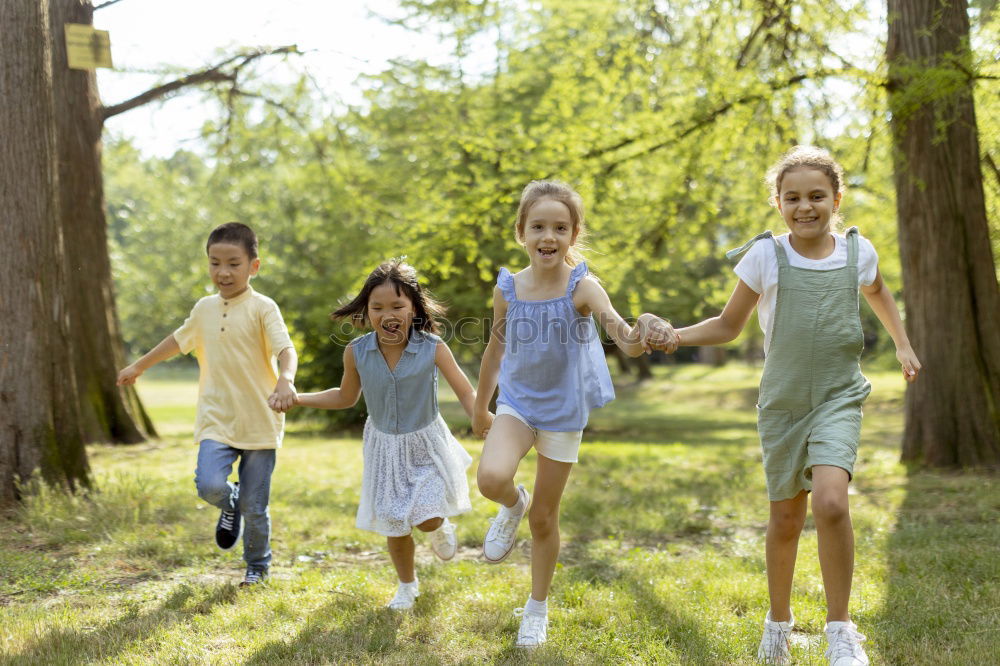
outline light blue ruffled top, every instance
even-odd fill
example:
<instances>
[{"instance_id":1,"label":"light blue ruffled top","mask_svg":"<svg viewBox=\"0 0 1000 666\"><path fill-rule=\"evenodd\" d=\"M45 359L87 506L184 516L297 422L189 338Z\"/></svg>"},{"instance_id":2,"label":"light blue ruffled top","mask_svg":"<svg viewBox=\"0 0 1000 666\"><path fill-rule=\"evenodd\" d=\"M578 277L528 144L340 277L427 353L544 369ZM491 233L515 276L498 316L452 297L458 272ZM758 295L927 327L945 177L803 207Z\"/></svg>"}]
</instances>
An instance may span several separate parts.
<instances>
[{"instance_id":1,"label":"light blue ruffled top","mask_svg":"<svg viewBox=\"0 0 1000 666\"><path fill-rule=\"evenodd\" d=\"M588 272L586 264L581 262L572 269L565 296L535 302L517 299L513 275L505 268L500 268L497 284L507 302L505 351L500 369L498 404L507 405L524 417L536 429L551 431L579 431L586 426L590 410L605 405L615 398L609 370L593 317L579 314L573 302L573 293L577 284Z\"/></svg>"}]
</instances>

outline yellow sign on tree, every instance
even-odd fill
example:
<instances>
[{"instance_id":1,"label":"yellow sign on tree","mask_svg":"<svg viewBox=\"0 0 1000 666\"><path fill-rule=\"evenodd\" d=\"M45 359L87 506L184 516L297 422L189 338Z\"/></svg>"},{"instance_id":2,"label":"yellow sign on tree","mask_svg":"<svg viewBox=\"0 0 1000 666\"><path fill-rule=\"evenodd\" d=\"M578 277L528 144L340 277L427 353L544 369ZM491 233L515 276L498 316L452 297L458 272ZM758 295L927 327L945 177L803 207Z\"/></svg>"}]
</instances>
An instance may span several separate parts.
<instances>
[{"instance_id":1,"label":"yellow sign on tree","mask_svg":"<svg viewBox=\"0 0 1000 666\"><path fill-rule=\"evenodd\" d=\"M101 30L95 30L91 25L66 23L64 27L66 43L68 66L72 69L92 70L98 67L113 68L111 54L109 32Z\"/></svg>"}]
</instances>

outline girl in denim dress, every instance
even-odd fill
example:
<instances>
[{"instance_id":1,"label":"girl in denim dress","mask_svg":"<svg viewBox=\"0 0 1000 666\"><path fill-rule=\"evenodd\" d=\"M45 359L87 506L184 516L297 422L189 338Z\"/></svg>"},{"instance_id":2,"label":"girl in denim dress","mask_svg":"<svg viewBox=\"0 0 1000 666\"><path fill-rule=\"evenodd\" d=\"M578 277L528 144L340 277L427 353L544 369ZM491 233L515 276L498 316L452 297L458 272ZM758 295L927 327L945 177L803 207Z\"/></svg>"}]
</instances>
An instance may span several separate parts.
<instances>
[{"instance_id":1,"label":"girl in denim dress","mask_svg":"<svg viewBox=\"0 0 1000 666\"><path fill-rule=\"evenodd\" d=\"M442 560L452 560L458 547L453 525L448 518L471 510L466 471L472 459L452 435L437 409L437 370L443 374L471 419L476 393L443 340L433 333L443 309L419 283L415 269L399 260L385 262L370 274L358 297L332 314L334 318L349 317L371 325L373 331L352 341L344 351L344 374L340 387L317 393L298 393L297 405L337 410L354 406L363 391L369 414L364 430L364 469L356 527L386 535L388 549L399 579L397 593L387 606L398 611L412 608L420 590L414 567L413 527L429 533L432 551Z\"/></svg>"}]
</instances>

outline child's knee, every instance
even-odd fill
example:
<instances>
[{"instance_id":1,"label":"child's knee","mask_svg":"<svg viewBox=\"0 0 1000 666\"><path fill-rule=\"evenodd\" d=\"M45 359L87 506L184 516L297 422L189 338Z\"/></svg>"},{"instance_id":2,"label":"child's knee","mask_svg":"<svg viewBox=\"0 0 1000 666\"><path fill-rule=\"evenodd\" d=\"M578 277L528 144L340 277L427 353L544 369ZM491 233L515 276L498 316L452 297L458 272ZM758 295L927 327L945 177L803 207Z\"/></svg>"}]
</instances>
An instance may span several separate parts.
<instances>
[{"instance_id":1,"label":"child's knee","mask_svg":"<svg viewBox=\"0 0 1000 666\"><path fill-rule=\"evenodd\" d=\"M512 484L512 479L505 474L486 468L481 465L477 472L477 484L482 495L491 499L495 499L502 494L508 484Z\"/></svg>"},{"instance_id":2,"label":"child's knee","mask_svg":"<svg viewBox=\"0 0 1000 666\"><path fill-rule=\"evenodd\" d=\"M779 539L787 540L797 538L804 526L804 516L800 511L789 509L780 509L776 510L772 509L769 522L769 532Z\"/></svg>"},{"instance_id":3,"label":"child's knee","mask_svg":"<svg viewBox=\"0 0 1000 666\"><path fill-rule=\"evenodd\" d=\"M826 523L839 523L849 518L849 506L847 496L834 493L819 493L813 495L812 502L812 509L815 520Z\"/></svg>"},{"instance_id":4,"label":"child's knee","mask_svg":"<svg viewBox=\"0 0 1000 666\"><path fill-rule=\"evenodd\" d=\"M218 505L224 502L232 496L232 489L226 480L214 481L200 478L196 478L195 482L198 495L200 498L213 505Z\"/></svg>"},{"instance_id":5,"label":"child's knee","mask_svg":"<svg viewBox=\"0 0 1000 666\"><path fill-rule=\"evenodd\" d=\"M427 520L415 526L423 532L430 532L438 529L443 523L444 519L440 517L436 517Z\"/></svg>"},{"instance_id":6,"label":"child's knee","mask_svg":"<svg viewBox=\"0 0 1000 666\"><path fill-rule=\"evenodd\" d=\"M546 537L553 533L558 531L558 509L554 510L550 510L537 505L532 505L529 511L528 519L531 532L534 538Z\"/></svg>"}]
</instances>

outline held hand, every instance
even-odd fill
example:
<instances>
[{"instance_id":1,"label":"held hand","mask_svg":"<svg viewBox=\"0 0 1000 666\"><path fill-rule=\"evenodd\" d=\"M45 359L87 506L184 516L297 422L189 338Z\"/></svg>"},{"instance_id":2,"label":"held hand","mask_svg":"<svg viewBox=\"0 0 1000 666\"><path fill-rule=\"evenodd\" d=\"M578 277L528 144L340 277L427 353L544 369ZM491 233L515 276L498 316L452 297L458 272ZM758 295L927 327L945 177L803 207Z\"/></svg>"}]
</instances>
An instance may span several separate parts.
<instances>
[{"instance_id":1,"label":"held hand","mask_svg":"<svg viewBox=\"0 0 1000 666\"><path fill-rule=\"evenodd\" d=\"M473 431L477 437L485 439L494 419L494 415L490 411L477 412L474 415L472 425Z\"/></svg>"},{"instance_id":2,"label":"held hand","mask_svg":"<svg viewBox=\"0 0 1000 666\"><path fill-rule=\"evenodd\" d=\"M922 366L912 348L908 347L898 348L896 354L897 360L900 362L905 380L911 383L915 381Z\"/></svg>"},{"instance_id":3,"label":"held hand","mask_svg":"<svg viewBox=\"0 0 1000 666\"><path fill-rule=\"evenodd\" d=\"M637 326L644 351L649 353L654 349L664 351L668 353L673 353L679 344L680 338L669 322L655 315L644 313L637 321Z\"/></svg>"},{"instance_id":4,"label":"held hand","mask_svg":"<svg viewBox=\"0 0 1000 666\"><path fill-rule=\"evenodd\" d=\"M268 398L268 406L273 410L280 413L287 412L298 403L297 393L293 384L280 379L274 391Z\"/></svg>"},{"instance_id":5,"label":"held hand","mask_svg":"<svg viewBox=\"0 0 1000 666\"><path fill-rule=\"evenodd\" d=\"M133 364L121 370L117 377L116 386L127 386L134 385L139 376L142 374L142 370L140 370Z\"/></svg>"}]
</instances>

